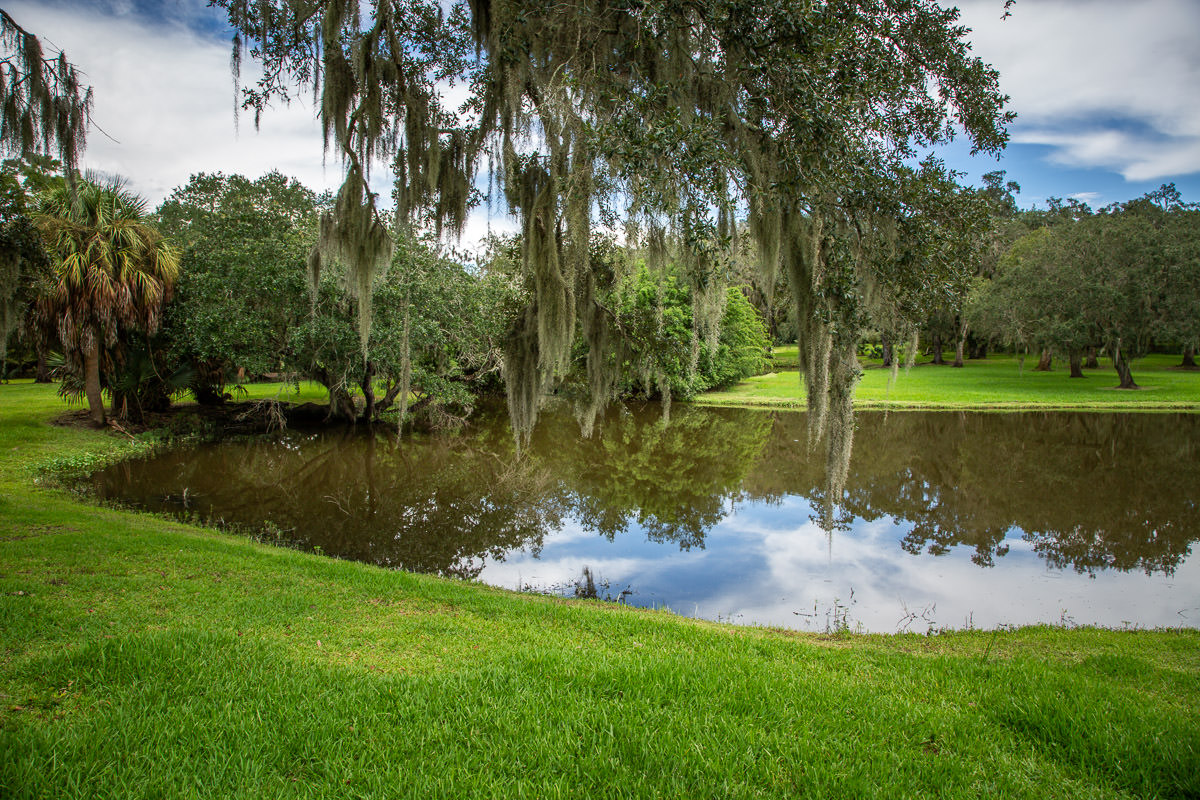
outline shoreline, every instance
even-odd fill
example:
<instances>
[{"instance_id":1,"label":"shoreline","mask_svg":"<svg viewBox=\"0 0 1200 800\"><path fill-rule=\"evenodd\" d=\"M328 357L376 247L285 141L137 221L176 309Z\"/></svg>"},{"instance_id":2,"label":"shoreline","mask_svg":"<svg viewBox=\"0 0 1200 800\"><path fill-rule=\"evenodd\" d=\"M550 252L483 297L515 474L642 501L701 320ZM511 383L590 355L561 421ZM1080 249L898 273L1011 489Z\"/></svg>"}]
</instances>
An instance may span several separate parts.
<instances>
[{"instance_id":1,"label":"shoreline","mask_svg":"<svg viewBox=\"0 0 1200 800\"><path fill-rule=\"evenodd\" d=\"M1026 402L973 403L894 401L864 400L854 402L854 411L940 411L1009 412L1044 411L1119 413L1158 412L1175 412L1200 413L1200 401L1195 403L1155 402L1125 405L1043 403L1034 401ZM676 402L705 407L788 410L802 411L806 409L805 399L707 397L702 394L691 400Z\"/></svg>"}]
</instances>

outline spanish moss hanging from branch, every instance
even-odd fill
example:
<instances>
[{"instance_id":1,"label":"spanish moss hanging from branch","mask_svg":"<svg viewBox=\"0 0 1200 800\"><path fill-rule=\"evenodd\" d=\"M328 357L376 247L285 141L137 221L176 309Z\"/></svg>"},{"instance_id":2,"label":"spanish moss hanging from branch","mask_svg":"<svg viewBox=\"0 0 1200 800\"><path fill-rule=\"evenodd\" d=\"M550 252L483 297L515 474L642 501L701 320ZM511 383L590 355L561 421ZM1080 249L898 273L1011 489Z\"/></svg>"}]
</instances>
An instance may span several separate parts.
<instances>
[{"instance_id":1,"label":"spanish moss hanging from branch","mask_svg":"<svg viewBox=\"0 0 1200 800\"><path fill-rule=\"evenodd\" d=\"M741 215L760 255L765 287L785 273L795 298L814 437L827 441L831 475L843 474L852 432L850 397L858 374L854 343L874 317L905 317L919 310L929 286L946 286L961 270L945 245L958 230L935 197L956 192L947 182L927 181L916 195L909 160L915 149L945 142L959 125L977 151L997 153L1006 141L1009 120L994 71L972 56L956 13L930 1L765 4L750 15L734 0L704 0L689 4L615 4L600 0L567 0L549 6L529 0L472 0L445 5L435 0L316 0L304 5L278 0L219 0L239 35L235 49L252 42L265 74L244 99L257 112L296 83L317 90L327 142L347 169L347 182L324 238L328 254L347 261L361 300L385 247L368 182L373 159L393 160L398 223L457 235L467 218L478 165L487 164L521 230L521 272L531 300L512 321L503 370L514 428L527 441L543 397L568 367L576 332L608 354L588 362L589 399L583 416L592 415L611 391L612 330L595 304L603 288L587 279L591 231L598 219L614 227L626 222L626 247L656 256L668 238L693 300L693 363L703 341L716 342L730 251ZM453 81L468 87L462 113L443 107L443 87Z\"/></svg>"},{"instance_id":2,"label":"spanish moss hanging from branch","mask_svg":"<svg viewBox=\"0 0 1200 800\"><path fill-rule=\"evenodd\" d=\"M81 82L79 74L63 52L47 52L38 37L18 24L6 11L0 8L0 153L20 158L28 153L57 154L68 182L73 186L78 169L78 158L85 148L93 101L92 89Z\"/></svg>"}]
</instances>

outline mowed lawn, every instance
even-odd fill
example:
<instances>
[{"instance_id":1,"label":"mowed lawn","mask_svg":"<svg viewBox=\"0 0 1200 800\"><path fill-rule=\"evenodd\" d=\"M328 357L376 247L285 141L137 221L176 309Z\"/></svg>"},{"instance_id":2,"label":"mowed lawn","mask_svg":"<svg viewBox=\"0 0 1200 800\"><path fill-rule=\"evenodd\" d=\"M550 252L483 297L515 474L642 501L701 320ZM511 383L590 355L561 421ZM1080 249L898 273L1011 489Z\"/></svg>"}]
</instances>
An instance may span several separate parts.
<instances>
[{"instance_id":1,"label":"mowed lawn","mask_svg":"<svg viewBox=\"0 0 1200 800\"><path fill-rule=\"evenodd\" d=\"M1116 390L1117 375L1108 359L1100 359L1101 369L1084 370L1086 378L1072 379L1065 361L1056 360L1050 372L1035 372L1036 358L1026 357L1023 368L1014 356L991 356L982 360L968 360L963 368L931 365L925 360L910 369L900 368L893 381L892 369L880 367L878 360L864 362L864 373L855 393L856 408L962 408L973 409L1038 408L1135 410L1142 409L1200 409L1200 371L1177 370L1180 356L1155 354L1133 363L1133 375L1140 390ZM793 369L752 377L725 390L709 392L698 397L694 402L713 405L762 405L783 406L804 405L805 396L800 373ZM795 349L777 348L777 360L785 362Z\"/></svg>"},{"instance_id":2,"label":"mowed lawn","mask_svg":"<svg viewBox=\"0 0 1200 800\"><path fill-rule=\"evenodd\" d=\"M50 425L65 408L49 386L0 384L0 798L758 798L1200 797L1200 633L1192 630L1122 631L1050 627L921 635L815 635L714 624L616 605L514 594L467 582L403 573L274 547L145 514L98 506L50 485L53 471L82 469L161 446L155 439Z\"/></svg>"}]
</instances>

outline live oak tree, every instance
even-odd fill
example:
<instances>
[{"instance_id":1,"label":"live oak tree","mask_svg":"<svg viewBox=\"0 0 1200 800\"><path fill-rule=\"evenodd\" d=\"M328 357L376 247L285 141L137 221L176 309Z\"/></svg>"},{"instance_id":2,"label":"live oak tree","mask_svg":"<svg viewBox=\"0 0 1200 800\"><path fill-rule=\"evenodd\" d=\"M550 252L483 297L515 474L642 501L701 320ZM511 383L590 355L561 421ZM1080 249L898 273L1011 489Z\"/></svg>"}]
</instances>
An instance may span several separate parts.
<instances>
[{"instance_id":1,"label":"live oak tree","mask_svg":"<svg viewBox=\"0 0 1200 800\"><path fill-rule=\"evenodd\" d=\"M305 277L307 257L318 236L319 213L329 200L275 172L253 180L238 175L200 174L173 192L157 212L160 229L184 247L181 280L166 319L165 334L176 359L191 362L195 377L192 388L200 402L221 403L226 383L241 369L247 374L282 373L312 378L330 390L329 416L346 421L377 418L382 412L411 400L423 423L447 423L473 404L469 387L485 382L498 369L500 332L515 294L506 277L475 274L407 236L398 237L388 273L372 283L371 296L379 305L363 357L356 318L357 304L342 291L346 271L339 263L325 266L311 289ZM354 394L360 393L365 401L360 408Z\"/></svg>"},{"instance_id":2,"label":"live oak tree","mask_svg":"<svg viewBox=\"0 0 1200 800\"><path fill-rule=\"evenodd\" d=\"M982 175L983 188L975 190L986 211L985 223L976 227L976 249L970 262L974 266L972 285L976 287L995 278L998 261L1014 241L1029 230L1017 205L1016 196L1020 191L1019 183L1007 179L1005 170L996 170ZM987 353L987 337L971 334L969 307L972 287L966 287L966 291L959 293L953 308L944 308L939 315L942 321L950 320L949 333L955 340L955 358L952 366L963 368L965 351L970 343L970 358L983 358Z\"/></svg>"},{"instance_id":3,"label":"live oak tree","mask_svg":"<svg viewBox=\"0 0 1200 800\"><path fill-rule=\"evenodd\" d=\"M1088 316L1085 308L1101 301L1102 286L1099 280L1097 262L1083 259L1080 253L1072 251L1077 239L1067 227L1037 229L1015 242L1000 260L993 280L979 287L971 307L972 326L982 333L1020 349L1048 352L1054 349L1068 353L1072 377L1082 378L1082 355L1086 348L1101 344L1102 335L1095 319Z\"/></svg>"},{"instance_id":4,"label":"live oak tree","mask_svg":"<svg viewBox=\"0 0 1200 800\"><path fill-rule=\"evenodd\" d=\"M1195 341L1200 300L1198 211L1179 202L1178 193L1162 202L1167 186L1142 198L1095 212L1052 204L1046 224L1018 239L1000 261L996 279L980 287L971 305L975 327L1019 347L1064 350L1069 356L1072 377L1084 377L1081 367L1084 350L1103 346L1112 358L1122 389L1137 388L1129 362L1145 353L1155 339L1186 343Z\"/></svg>"},{"instance_id":5,"label":"live oak tree","mask_svg":"<svg viewBox=\"0 0 1200 800\"><path fill-rule=\"evenodd\" d=\"M1181 345L1183 351L1182 368L1196 368L1194 357L1200 342L1200 204L1184 202L1173 182L1123 205L1124 210L1143 218L1152 230L1153 257L1155 273L1154 284L1158 290L1154 302L1158 313L1151 333L1158 344L1170 342Z\"/></svg>"},{"instance_id":6,"label":"live oak tree","mask_svg":"<svg viewBox=\"0 0 1200 800\"><path fill-rule=\"evenodd\" d=\"M972 55L956 13L928 0L832 0L815 4L779 0L653 0L619 4L581 0L546 5L525 0L477 0L447 4L433 0L315 0L308 2L217 0L235 30L234 70L247 52L262 63L263 78L243 96L257 117L273 99L307 88L319 99L327 146L345 166L345 178L310 265L315 276L330 259L344 262L362 314L361 341L370 337L370 283L388 264L393 237L367 184L373 160L390 160L396 176L397 228L420 225L452 233L462 230L480 170L519 222L529 303L510 331L503 359L510 412L518 436L528 438L544 395L569 366L576 329L589 344L614 340L601 329L609 318L590 307L608 276L592 271L588 246L594 225L623 226L626 242L653 254L678 245L700 337L715 337L725 297L724 274L738 216L746 216L769 287L781 273L793 288L814 436L828 433L831 472L842 472L849 449L851 392L858 375L854 347L860 330L873 314L903 315L925 287L951 284L959 268L947 247L956 215L944 215L946 175L934 161L915 171L908 166L918 149L947 141L956 126L967 133L974 149L994 153L1004 145L1008 120L996 73ZM599 411L613 386L605 352L596 352L591 387ZM453 82L470 90L463 109L448 107L442 90Z\"/></svg>"},{"instance_id":7,"label":"live oak tree","mask_svg":"<svg viewBox=\"0 0 1200 800\"><path fill-rule=\"evenodd\" d=\"M240 175L201 174L173 192L156 212L160 230L183 249L179 289L167 314L166 329L176 358L193 364L193 392L200 403L220 403L226 384L240 368L250 375L286 371L285 358L292 330L309 310L304 272L308 254L316 239L318 199L310 189L275 172L252 181Z\"/></svg>"},{"instance_id":8,"label":"live oak tree","mask_svg":"<svg viewBox=\"0 0 1200 800\"><path fill-rule=\"evenodd\" d=\"M521 295L506 276L480 273L441 256L425 244L403 236L397 240L388 272L373 282L370 295L376 308L365 351L361 349L357 325L357 302L343 291L349 279L342 264L332 264L323 269L311 302L289 336L288 361L297 372L311 376L330 389L331 415L343 419L375 420L384 410L397 409L402 422L408 420L423 427L454 426L474 408L476 388L487 387L498 371L505 322L513 316ZM365 401L359 409L350 393L358 391Z\"/></svg>"}]
</instances>

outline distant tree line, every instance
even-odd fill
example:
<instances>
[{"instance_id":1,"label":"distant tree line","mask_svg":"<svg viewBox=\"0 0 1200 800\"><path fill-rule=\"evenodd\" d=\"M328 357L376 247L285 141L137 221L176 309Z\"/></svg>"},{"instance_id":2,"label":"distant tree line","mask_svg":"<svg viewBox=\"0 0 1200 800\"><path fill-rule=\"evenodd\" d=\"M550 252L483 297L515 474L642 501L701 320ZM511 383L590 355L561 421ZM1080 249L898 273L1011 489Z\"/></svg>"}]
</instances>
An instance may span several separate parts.
<instances>
[{"instance_id":1,"label":"distant tree line","mask_svg":"<svg viewBox=\"0 0 1200 800\"><path fill-rule=\"evenodd\" d=\"M1129 361L1146 354L1153 345L1175 347L1182 351L1182 366L1195 368L1194 355L1200 339L1200 207L1183 202L1174 185L1168 184L1138 199L1093 211L1084 204L1051 201L1048 210L1022 212L1010 222L1020 235L1004 251L992 275L980 277L966 302L965 317L976 334L1013 348L1041 352L1044 367L1053 352L1067 357L1072 377L1083 377L1083 361L1100 349L1107 354L1119 376L1119 388L1136 388Z\"/></svg>"},{"instance_id":2,"label":"distant tree line","mask_svg":"<svg viewBox=\"0 0 1200 800\"><path fill-rule=\"evenodd\" d=\"M1110 358L1122 388L1137 388L1130 363L1153 349L1182 352L1182 368L1196 368L1195 355L1200 339L1200 205L1184 202L1174 184L1166 184L1140 198L1095 210L1078 200L1050 198L1046 209L1019 210L1015 197L1020 187L999 171L984 175L984 188L976 190L991 212L979 230L967 281L950 287L941 297L930 296L920 324L888 327L886 319L874 321L885 366L915 339L935 364L944 364L944 350L954 347L953 367L963 367L966 358L984 358L990 347L1037 355L1039 369L1049 369L1055 355L1066 359L1072 377L1084 378L1083 367L1098 367L1097 354Z\"/></svg>"}]
</instances>

